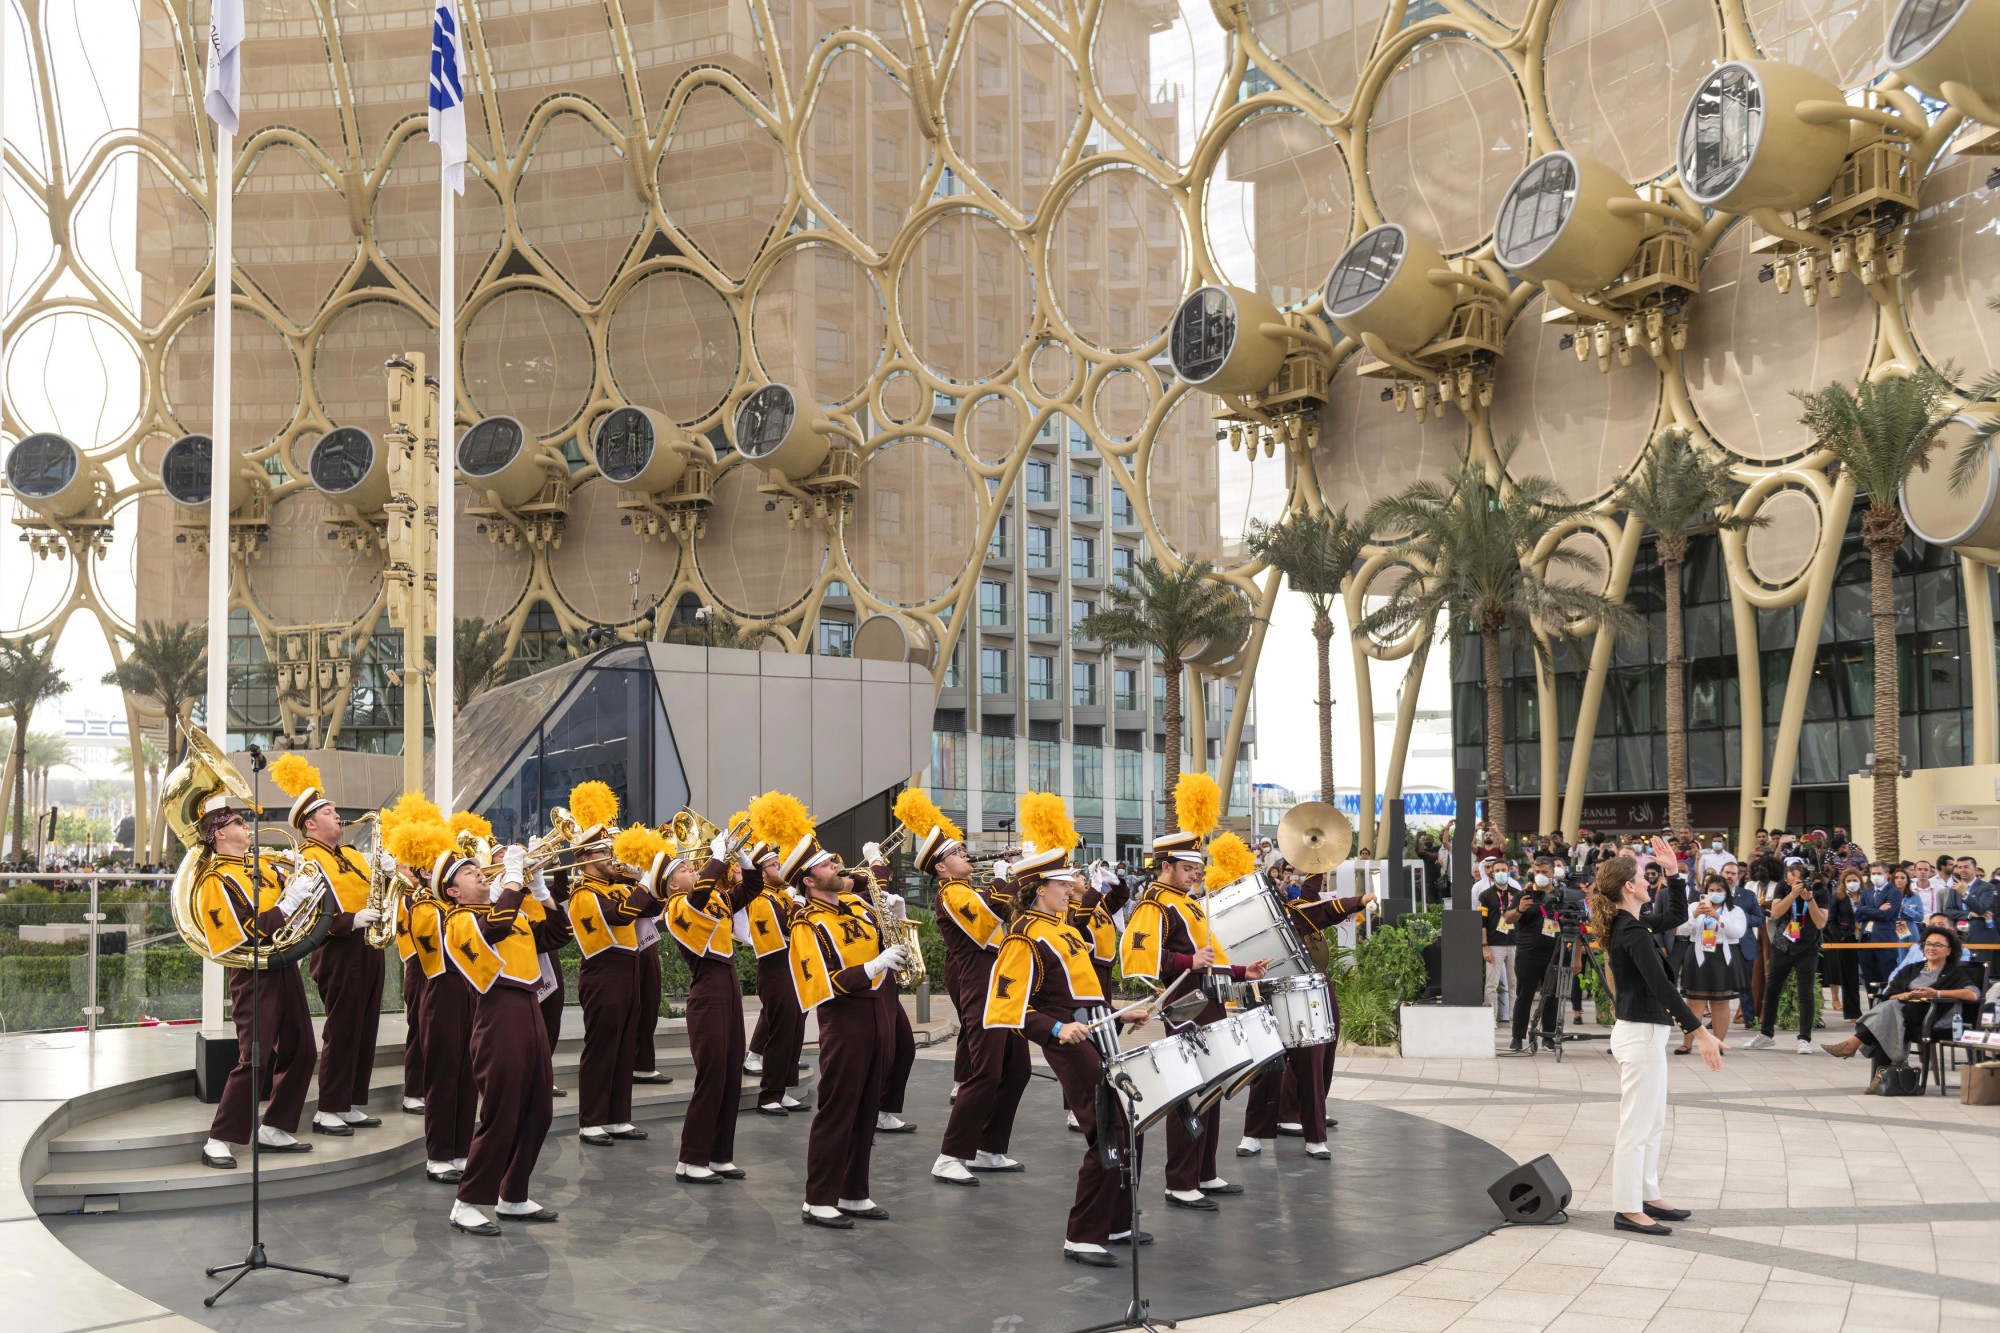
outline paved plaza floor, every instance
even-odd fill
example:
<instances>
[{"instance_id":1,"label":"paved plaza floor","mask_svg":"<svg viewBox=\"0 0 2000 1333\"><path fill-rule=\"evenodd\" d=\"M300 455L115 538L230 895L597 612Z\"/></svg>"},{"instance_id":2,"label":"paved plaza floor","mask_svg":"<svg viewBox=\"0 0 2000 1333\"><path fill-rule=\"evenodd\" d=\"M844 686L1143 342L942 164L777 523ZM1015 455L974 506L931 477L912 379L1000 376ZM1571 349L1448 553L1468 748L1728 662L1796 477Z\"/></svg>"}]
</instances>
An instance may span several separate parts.
<instances>
[{"instance_id":1,"label":"paved plaza floor","mask_svg":"<svg viewBox=\"0 0 2000 1333\"><path fill-rule=\"evenodd\" d=\"M1663 1187L1670 1202L1695 1211L1668 1239L1639 1238L1612 1231L1608 1158L1617 1120L1617 1072L1604 1041L1572 1043L1563 1060L1506 1056L1488 1063L1340 1057L1334 1101L1386 1103L1474 1134L1522 1161L1550 1152L1576 1192L1567 1226L1506 1228L1433 1262L1284 1302L1181 1323L1186 1333L1336 1333L1383 1329L1409 1333L1529 1333L1533 1330L1650 1333L1948 1333L2000 1329L2000 1107L1965 1107L1953 1096L1894 1099L1863 1096L1866 1062L1795 1054L1795 1035L1764 1051L1730 1050L1719 1073L1710 1073L1695 1056L1673 1058ZM1368 1146L1335 1135L1337 1152L1366 1154Z\"/></svg>"}]
</instances>

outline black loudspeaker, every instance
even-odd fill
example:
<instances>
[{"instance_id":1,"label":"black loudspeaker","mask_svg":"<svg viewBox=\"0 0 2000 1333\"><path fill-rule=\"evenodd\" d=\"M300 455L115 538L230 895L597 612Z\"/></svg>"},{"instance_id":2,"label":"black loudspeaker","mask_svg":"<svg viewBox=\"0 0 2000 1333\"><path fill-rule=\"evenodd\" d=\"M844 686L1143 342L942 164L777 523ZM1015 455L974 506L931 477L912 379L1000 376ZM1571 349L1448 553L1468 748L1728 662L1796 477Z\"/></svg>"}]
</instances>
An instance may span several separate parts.
<instances>
[{"instance_id":1,"label":"black loudspeaker","mask_svg":"<svg viewBox=\"0 0 2000 1333\"><path fill-rule=\"evenodd\" d=\"M238 1060L238 1045L233 1031L213 1034L197 1031L196 1036L196 1054L195 1069L198 1101L211 1105L219 1102L226 1077Z\"/></svg>"},{"instance_id":2,"label":"black loudspeaker","mask_svg":"<svg viewBox=\"0 0 2000 1333\"><path fill-rule=\"evenodd\" d=\"M1564 1215L1572 1196L1570 1183L1550 1156L1545 1154L1507 1172L1489 1187L1489 1194L1507 1221L1516 1224L1543 1224L1566 1219Z\"/></svg>"}]
</instances>

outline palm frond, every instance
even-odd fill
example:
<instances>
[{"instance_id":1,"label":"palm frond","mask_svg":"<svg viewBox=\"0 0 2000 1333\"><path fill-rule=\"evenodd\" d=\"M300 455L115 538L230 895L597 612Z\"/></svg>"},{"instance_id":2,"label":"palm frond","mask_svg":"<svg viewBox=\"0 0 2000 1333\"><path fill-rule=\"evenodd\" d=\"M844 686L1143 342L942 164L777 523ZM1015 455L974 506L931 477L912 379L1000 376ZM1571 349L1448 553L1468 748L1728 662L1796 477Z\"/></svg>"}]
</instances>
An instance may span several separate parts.
<instances>
[{"instance_id":1,"label":"palm frond","mask_svg":"<svg viewBox=\"0 0 2000 1333\"><path fill-rule=\"evenodd\" d=\"M1901 488L1913 471L1929 468L1929 456L1946 421L1940 414L1943 398L1952 390L1949 381L1937 371L1926 366L1913 374L1858 380L1851 386L1838 380L1813 391L1793 391L1804 407L1800 418L1817 445L1833 455L1876 510L1897 507Z\"/></svg>"}]
</instances>

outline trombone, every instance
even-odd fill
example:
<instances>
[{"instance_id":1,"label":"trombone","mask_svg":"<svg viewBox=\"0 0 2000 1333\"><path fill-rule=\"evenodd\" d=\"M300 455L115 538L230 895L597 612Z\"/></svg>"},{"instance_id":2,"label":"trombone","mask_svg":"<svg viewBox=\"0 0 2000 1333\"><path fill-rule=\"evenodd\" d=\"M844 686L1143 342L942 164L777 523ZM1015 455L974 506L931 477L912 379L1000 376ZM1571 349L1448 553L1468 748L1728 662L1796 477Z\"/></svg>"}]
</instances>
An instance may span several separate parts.
<instances>
[{"instance_id":1,"label":"trombone","mask_svg":"<svg viewBox=\"0 0 2000 1333\"><path fill-rule=\"evenodd\" d=\"M551 829L528 842L526 872L529 876L556 868L563 858L573 856L579 858L610 850L614 838L608 835L586 842L579 841L584 829L566 807L558 806L551 811ZM457 837L460 854L479 865L482 876L490 881L504 871L504 861L494 856L492 848L483 840L467 831Z\"/></svg>"}]
</instances>

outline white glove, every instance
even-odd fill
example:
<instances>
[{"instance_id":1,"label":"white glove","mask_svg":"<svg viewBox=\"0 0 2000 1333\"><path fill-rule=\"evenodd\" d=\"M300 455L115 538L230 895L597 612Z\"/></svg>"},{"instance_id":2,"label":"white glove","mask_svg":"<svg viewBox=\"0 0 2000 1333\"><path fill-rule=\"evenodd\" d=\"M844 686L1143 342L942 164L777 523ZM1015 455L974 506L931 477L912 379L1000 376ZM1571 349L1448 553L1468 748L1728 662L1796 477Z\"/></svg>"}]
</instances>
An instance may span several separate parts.
<instances>
[{"instance_id":1,"label":"white glove","mask_svg":"<svg viewBox=\"0 0 2000 1333\"><path fill-rule=\"evenodd\" d=\"M553 904L552 895L547 885L546 876L538 870L531 885L531 893L533 897L545 904Z\"/></svg>"},{"instance_id":2,"label":"white glove","mask_svg":"<svg viewBox=\"0 0 2000 1333\"><path fill-rule=\"evenodd\" d=\"M750 849L743 849L736 854L740 865L746 873L756 870L756 864Z\"/></svg>"},{"instance_id":3,"label":"white glove","mask_svg":"<svg viewBox=\"0 0 2000 1333\"><path fill-rule=\"evenodd\" d=\"M807 900L806 895L795 887L787 885L785 891L795 905L804 905Z\"/></svg>"},{"instance_id":4,"label":"white glove","mask_svg":"<svg viewBox=\"0 0 2000 1333\"><path fill-rule=\"evenodd\" d=\"M378 851L375 855L375 867L378 872L385 877L392 878L398 873L399 864L394 856L385 851Z\"/></svg>"},{"instance_id":5,"label":"white glove","mask_svg":"<svg viewBox=\"0 0 2000 1333\"><path fill-rule=\"evenodd\" d=\"M299 875L293 877L280 898L279 910L288 917L321 891L320 882L317 876Z\"/></svg>"},{"instance_id":6,"label":"white glove","mask_svg":"<svg viewBox=\"0 0 2000 1333\"><path fill-rule=\"evenodd\" d=\"M998 880L1004 880L1010 878L1010 864L1005 858L993 862L993 879Z\"/></svg>"},{"instance_id":7,"label":"white glove","mask_svg":"<svg viewBox=\"0 0 2000 1333\"><path fill-rule=\"evenodd\" d=\"M904 921L907 916L907 905L901 897L893 893L883 894L884 913L890 923Z\"/></svg>"},{"instance_id":8,"label":"white glove","mask_svg":"<svg viewBox=\"0 0 2000 1333\"><path fill-rule=\"evenodd\" d=\"M909 960L908 952L901 944L892 946L864 964L864 972L871 981L887 972L898 970L906 966Z\"/></svg>"},{"instance_id":9,"label":"white glove","mask_svg":"<svg viewBox=\"0 0 2000 1333\"><path fill-rule=\"evenodd\" d=\"M1111 870L1100 862L1092 869L1091 884L1102 892L1117 884L1117 877Z\"/></svg>"},{"instance_id":10,"label":"white glove","mask_svg":"<svg viewBox=\"0 0 2000 1333\"><path fill-rule=\"evenodd\" d=\"M709 845L711 853L713 859L726 862L728 858L728 839L726 834L718 834Z\"/></svg>"},{"instance_id":11,"label":"white glove","mask_svg":"<svg viewBox=\"0 0 2000 1333\"><path fill-rule=\"evenodd\" d=\"M870 865L884 861L882 850L878 843L871 841L864 844L862 849L864 861Z\"/></svg>"},{"instance_id":12,"label":"white glove","mask_svg":"<svg viewBox=\"0 0 2000 1333\"><path fill-rule=\"evenodd\" d=\"M374 926L383 918L380 910L372 907L365 907L353 914L353 921L355 926L363 929Z\"/></svg>"},{"instance_id":13,"label":"white glove","mask_svg":"<svg viewBox=\"0 0 2000 1333\"><path fill-rule=\"evenodd\" d=\"M524 882L527 857L526 847L518 844L513 844L506 847L502 855L503 869L502 883L506 886L519 886Z\"/></svg>"}]
</instances>

